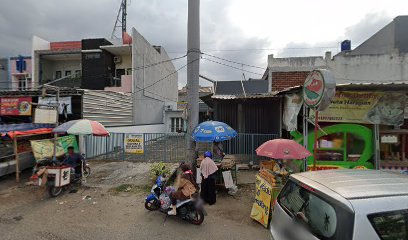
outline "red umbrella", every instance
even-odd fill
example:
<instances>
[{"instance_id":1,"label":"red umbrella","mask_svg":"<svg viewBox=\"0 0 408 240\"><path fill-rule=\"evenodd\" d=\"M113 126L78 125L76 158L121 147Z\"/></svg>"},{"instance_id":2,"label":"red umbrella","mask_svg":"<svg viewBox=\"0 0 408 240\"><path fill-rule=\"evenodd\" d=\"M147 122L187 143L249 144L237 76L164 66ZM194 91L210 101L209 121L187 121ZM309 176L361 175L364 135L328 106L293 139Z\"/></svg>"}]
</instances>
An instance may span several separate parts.
<instances>
[{"instance_id":1,"label":"red umbrella","mask_svg":"<svg viewBox=\"0 0 408 240\"><path fill-rule=\"evenodd\" d=\"M270 140L264 143L256 149L257 156L263 156L275 159L302 159L311 156L312 154L300 144L292 140L286 139L273 139L275 140Z\"/></svg>"}]
</instances>

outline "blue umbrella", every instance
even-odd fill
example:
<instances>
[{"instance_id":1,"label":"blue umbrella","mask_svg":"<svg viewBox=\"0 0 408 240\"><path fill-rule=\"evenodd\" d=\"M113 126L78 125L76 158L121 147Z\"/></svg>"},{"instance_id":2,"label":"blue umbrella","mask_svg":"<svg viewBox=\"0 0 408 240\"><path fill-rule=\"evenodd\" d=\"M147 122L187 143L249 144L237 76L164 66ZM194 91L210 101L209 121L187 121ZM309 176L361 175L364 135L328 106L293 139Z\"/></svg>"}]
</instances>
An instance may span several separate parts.
<instances>
[{"instance_id":1,"label":"blue umbrella","mask_svg":"<svg viewBox=\"0 0 408 240\"><path fill-rule=\"evenodd\" d=\"M228 125L222 122L214 121L208 121L201 123L197 126L193 132L192 137L196 142L219 142L223 141L228 140L237 136L237 132Z\"/></svg>"}]
</instances>

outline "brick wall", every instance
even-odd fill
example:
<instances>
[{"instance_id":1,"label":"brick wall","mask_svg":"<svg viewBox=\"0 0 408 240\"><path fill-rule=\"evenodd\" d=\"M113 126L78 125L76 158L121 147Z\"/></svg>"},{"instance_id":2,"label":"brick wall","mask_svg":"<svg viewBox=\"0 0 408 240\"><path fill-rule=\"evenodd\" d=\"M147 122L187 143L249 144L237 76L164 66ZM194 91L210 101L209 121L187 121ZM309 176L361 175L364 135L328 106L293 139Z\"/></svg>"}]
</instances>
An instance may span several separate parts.
<instances>
[{"instance_id":1,"label":"brick wall","mask_svg":"<svg viewBox=\"0 0 408 240\"><path fill-rule=\"evenodd\" d=\"M278 91L282 90L286 88L302 85L303 85L304 82L306 78L309 73L309 71L295 71L291 72L272 72L272 91Z\"/></svg>"},{"instance_id":2,"label":"brick wall","mask_svg":"<svg viewBox=\"0 0 408 240\"><path fill-rule=\"evenodd\" d=\"M69 41L65 42L51 42L50 45L51 50L57 51L68 50L81 50L82 48L82 46L81 41Z\"/></svg>"}]
</instances>

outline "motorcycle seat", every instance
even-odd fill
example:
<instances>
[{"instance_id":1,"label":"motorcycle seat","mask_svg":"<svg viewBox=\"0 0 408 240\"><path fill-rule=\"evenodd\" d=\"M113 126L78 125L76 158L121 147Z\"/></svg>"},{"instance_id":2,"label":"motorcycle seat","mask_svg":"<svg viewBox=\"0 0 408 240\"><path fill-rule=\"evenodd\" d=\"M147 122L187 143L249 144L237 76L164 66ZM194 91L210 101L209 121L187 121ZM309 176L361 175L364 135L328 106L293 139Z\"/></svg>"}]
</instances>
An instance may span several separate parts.
<instances>
[{"instance_id":1,"label":"motorcycle seat","mask_svg":"<svg viewBox=\"0 0 408 240\"><path fill-rule=\"evenodd\" d=\"M189 202L193 201L193 199L189 198L191 199L189 199L182 201L177 201L177 205L176 206L177 208Z\"/></svg>"}]
</instances>

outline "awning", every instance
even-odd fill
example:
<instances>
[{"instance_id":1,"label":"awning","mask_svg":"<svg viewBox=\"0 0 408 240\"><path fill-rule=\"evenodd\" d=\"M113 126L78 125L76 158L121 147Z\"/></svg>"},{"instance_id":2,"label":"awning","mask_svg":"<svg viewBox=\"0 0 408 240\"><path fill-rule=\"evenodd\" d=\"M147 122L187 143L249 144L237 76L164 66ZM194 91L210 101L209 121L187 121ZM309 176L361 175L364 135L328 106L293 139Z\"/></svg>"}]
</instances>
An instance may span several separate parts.
<instances>
[{"instance_id":1,"label":"awning","mask_svg":"<svg viewBox=\"0 0 408 240\"><path fill-rule=\"evenodd\" d=\"M39 129L30 130L24 131L12 131L5 134L2 134L2 138L3 136L7 136L11 138L12 139L17 136L32 135L49 134L51 134L53 129L54 128L41 128Z\"/></svg>"},{"instance_id":2,"label":"awning","mask_svg":"<svg viewBox=\"0 0 408 240\"><path fill-rule=\"evenodd\" d=\"M5 134L9 132L18 131L25 131L37 129L46 128L54 128L54 125L52 124L39 124L27 123L24 123L20 124L0 124L0 134Z\"/></svg>"}]
</instances>

